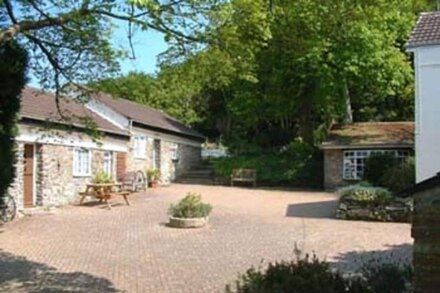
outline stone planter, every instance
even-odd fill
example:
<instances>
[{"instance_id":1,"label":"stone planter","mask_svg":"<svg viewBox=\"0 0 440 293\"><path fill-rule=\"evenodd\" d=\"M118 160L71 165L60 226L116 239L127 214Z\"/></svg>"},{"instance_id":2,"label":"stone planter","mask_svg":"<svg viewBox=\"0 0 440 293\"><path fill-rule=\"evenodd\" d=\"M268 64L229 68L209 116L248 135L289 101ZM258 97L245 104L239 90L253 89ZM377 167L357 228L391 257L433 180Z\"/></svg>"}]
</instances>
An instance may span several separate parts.
<instances>
[{"instance_id":1,"label":"stone planter","mask_svg":"<svg viewBox=\"0 0 440 293\"><path fill-rule=\"evenodd\" d=\"M206 225L208 221L208 217L196 218L178 218L169 216L169 225L170 227L179 228L200 228Z\"/></svg>"}]
</instances>

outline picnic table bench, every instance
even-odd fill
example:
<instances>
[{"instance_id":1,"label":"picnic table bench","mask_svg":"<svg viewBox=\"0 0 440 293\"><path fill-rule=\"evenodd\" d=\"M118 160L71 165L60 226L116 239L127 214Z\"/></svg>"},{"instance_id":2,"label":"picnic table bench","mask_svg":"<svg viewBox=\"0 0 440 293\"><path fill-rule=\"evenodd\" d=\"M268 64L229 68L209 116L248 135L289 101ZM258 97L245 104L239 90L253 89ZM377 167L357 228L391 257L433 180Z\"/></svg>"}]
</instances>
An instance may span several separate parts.
<instances>
[{"instance_id":1,"label":"picnic table bench","mask_svg":"<svg viewBox=\"0 0 440 293\"><path fill-rule=\"evenodd\" d=\"M251 182L253 187L256 187L256 170L254 169L235 169L232 171L231 178L231 186L234 186L234 182Z\"/></svg>"},{"instance_id":2,"label":"picnic table bench","mask_svg":"<svg viewBox=\"0 0 440 293\"><path fill-rule=\"evenodd\" d=\"M113 189L116 187L121 188L122 184L120 183L93 183L89 185L88 183L85 191L79 193L80 197L80 204L83 204L84 200L86 196L92 196L96 198L101 202L104 201L109 209L111 209L111 206L108 200L116 196L122 196L124 199L127 205L131 205L128 200L128 197L130 193L129 191L114 191Z\"/></svg>"}]
</instances>

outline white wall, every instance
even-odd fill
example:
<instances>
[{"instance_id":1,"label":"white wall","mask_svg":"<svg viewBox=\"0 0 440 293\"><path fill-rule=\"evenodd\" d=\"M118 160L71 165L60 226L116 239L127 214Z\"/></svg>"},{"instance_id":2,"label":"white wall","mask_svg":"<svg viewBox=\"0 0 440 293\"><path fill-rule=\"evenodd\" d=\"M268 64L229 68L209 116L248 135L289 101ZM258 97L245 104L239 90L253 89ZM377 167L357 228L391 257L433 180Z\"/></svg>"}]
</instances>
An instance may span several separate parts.
<instances>
[{"instance_id":1,"label":"white wall","mask_svg":"<svg viewBox=\"0 0 440 293\"><path fill-rule=\"evenodd\" d=\"M416 144L416 181L419 182L429 178L440 172L440 46L429 46L414 49L416 88L416 101L415 105L416 111L415 115L416 123L415 146Z\"/></svg>"}]
</instances>

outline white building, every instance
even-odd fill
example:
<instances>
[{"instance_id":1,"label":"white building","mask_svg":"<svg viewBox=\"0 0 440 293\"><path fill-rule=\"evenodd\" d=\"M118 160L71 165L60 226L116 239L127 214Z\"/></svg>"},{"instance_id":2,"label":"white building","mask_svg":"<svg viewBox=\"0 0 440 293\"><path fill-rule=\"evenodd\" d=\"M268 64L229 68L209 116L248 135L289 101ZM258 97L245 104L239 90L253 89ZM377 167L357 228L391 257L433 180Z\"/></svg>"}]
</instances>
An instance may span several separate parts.
<instances>
[{"instance_id":1,"label":"white building","mask_svg":"<svg viewBox=\"0 0 440 293\"><path fill-rule=\"evenodd\" d=\"M415 121L416 119L415 132L416 166L416 181L420 182L433 176L440 172L440 12L434 12L430 13L422 13L415 27L407 44L408 51L414 53L415 79Z\"/></svg>"}]
</instances>

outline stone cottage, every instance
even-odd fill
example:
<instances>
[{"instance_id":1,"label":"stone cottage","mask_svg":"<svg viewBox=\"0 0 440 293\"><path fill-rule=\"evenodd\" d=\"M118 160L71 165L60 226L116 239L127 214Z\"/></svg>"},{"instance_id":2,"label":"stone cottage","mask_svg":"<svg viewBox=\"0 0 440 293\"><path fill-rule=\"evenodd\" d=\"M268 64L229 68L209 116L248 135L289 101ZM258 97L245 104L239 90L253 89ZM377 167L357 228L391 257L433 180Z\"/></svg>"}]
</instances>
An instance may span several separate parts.
<instances>
[{"instance_id":1,"label":"stone cottage","mask_svg":"<svg viewBox=\"0 0 440 293\"><path fill-rule=\"evenodd\" d=\"M168 184L176 179L177 175L190 168L196 166L200 163L201 153L201 144L206 140L203 136L180 122L174 118L162 112L125 99L117 99L103 93L99 93L92 96L86 107L93 112L103 117L114 124L130 133L130 140L128 144L128 151L125 156L125 159L122 154L119 161L125 161L127 170L140 170L144 172L151 168L160 170L162 184ZM119 173L125 171L119 169Z\"/></svg>"},{"instance_id":2,"label":"stone cottage","mask_svg":"<svg viewBox=\"0 0 440 293\"><path fill-rule=\"evenodd\" d=\"M16 178L8 191L16 200L19 209L35 206L43 206L60 205L76 201L78 192L83 191L87 183L91 182L95 174L99 171L105 172L117 180L126 172L140 170L144 172L151 168L160 169L162 176L162 185L171 182L180 172L199 164L203 136L164 113L132 102L114 99L109 96L99 94L92 96L89 102L85 105L67 97L60 98L58 107L54 94L26 87L22 93L18 127L20 132L16 138L17 149Z\"/></svg>"},{"instance_id":3,"label":"stone cottage","mask_svg":"<svg viewBox=\"0 0 440 293\"><path fill-rule=\"evenodd\" d=\"M324 153L324 187L327 189L334 189L341 186L363 180L365 160L372 154L383 153L391 154L398 158L403 159L412 154L414 147L414 122L371 122L369 123L355 123L343 125L341 124L333 125L329 133L327 140L322 143L320 147Z\"/></svg>"}]
</instances>

